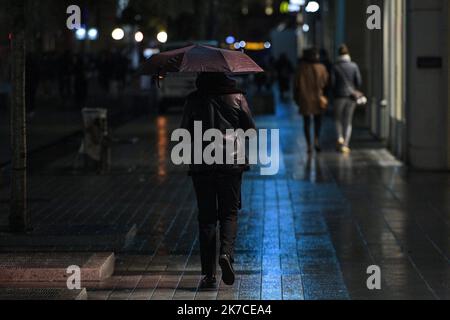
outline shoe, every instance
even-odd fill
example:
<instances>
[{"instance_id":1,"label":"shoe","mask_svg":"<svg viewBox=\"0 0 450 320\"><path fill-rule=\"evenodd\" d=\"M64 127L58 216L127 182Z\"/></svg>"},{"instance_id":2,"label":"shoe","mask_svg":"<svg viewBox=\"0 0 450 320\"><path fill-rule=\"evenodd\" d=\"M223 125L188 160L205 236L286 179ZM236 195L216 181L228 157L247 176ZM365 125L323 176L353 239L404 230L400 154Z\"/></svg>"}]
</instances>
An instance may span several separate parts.
<instances>
[{"instance_id":1,"label":"shoe","mask_svg":"<svg viewBox=\"0 0 450 320\"><path fill-rule=\"evenodd\" d=\"M205 276L201 281L199 286L199 290L216 290L217 288L217 282L215 276Z\"/></svg>"},{"instance_id":2,"label":"shoe","mask_svg":"<svg viewBox=\"0 0 450 320\"><path fill-rule=\"evenodd\" d=\"M345 143L344 139L340 138L337 142L336 145L336 149L338 152L342 152L342 148L343 148Z\"/></svg>"},{"instance_id":3,"label":"shoe","mask_svg":"<svg viewBox=\"0 0 450 320\"><path fill-rule=\"evenodd\" d=\"M351 149L350 148L346 146L342 146L341 151L343 154L349 154L351 153Z\"/></svg>"},{"instance_id":4,"label":"shoe","mask_svg":"<svg viewBox=\"0 0 450 320\"><path fill-rule=\"evenodd\" d=\"M234 284L235 280L235 273L232 264L231 259L228 255L224 254L219 256L219 264L222 270L222 279L225 284L230 286Z\"/></svg>"},{"instance_id":5,"label":"shoe","mask_svg":"<svg viewBox=\"0 0 450 320\"><path fill-rule=\"evenodd\" d=\"M315 138L314 141L314 148L317 153L320 153L322 150L320 144L320 140L319 138Z\"/></svg>"}]
</instances>

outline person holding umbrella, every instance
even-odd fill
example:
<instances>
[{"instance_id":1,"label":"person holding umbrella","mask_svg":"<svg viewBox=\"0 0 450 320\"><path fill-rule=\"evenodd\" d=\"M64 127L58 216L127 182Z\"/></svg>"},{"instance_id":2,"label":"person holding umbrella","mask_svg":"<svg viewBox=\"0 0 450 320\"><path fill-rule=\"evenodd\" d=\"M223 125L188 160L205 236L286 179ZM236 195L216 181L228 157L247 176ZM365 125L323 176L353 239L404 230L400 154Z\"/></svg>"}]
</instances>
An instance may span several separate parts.
<instances>
[{"instance_id":1,"label":"person holding umbrella","mask_svg":"<svg viewBox=\"0 0 450 320\"><path fill-rule=\"evenodd\" d=\"M261 68L245 54L239 51L224 50L206 46L195 45L189 47L163 53L152 58L142 68L148 73L156 73L160 75L167 72L194 72L199 74L196 83L197 90L188 96L185 106L181 127L194 134L194 122L201 121L203 130L214 129L220 130L223 135L224 143L218 143L224 148L223 153L228 159L225 140L230 138L226 136L227 129L241 129L245 130L255 129L255 124L252 118L244 93L238 89L235 81L228 75L263 72ZM201 255L202 278L199 288L204 290L217 289L216 275L217 259L216 245L217 239L217 221L220 228L220 243L219 264L222 270L222 280L227 285L233 285L235 278L235 273L233 268L234 256L234 250L238 226L238 212L241 208L241 188L243 172L249 169L248 164L239 164L239 150L233 150L232 158L234 163L226 162L219 164L191 164L189 172L192 178L198 205L199 238ZM235 140L234 147L238 148Z\"/></svg>"},{"instance_id":2,"label":"person holding umbrella","mask_svg":"<svg viewBox=\"0 0 450 320\"><path fill-rule=\"evenodd\" d=\"M218 220L220 227L220 251L219 264L222 270L222 278L225 284L233 285L235 277L233 267L233 253L236 239L238 214L241 204L241 187L243 171L248 170L248 165L222 165L218 164L210 165L203 164L197 165L193 164L190 170L197 198L199 214L199 236L201 256L202 273L204 277L200 285L200 289L216 289L216 229ZM201 121L204 130L211 129L220 129L223 133L227 129L241 129L246 130L255 128L246 99L241 91L236 88L236 82L228 77L223 73L201 73L197 80L197 91L190 95L187 100L181 127L193 132L194 121Z\"/></svg>"}]
</instances>

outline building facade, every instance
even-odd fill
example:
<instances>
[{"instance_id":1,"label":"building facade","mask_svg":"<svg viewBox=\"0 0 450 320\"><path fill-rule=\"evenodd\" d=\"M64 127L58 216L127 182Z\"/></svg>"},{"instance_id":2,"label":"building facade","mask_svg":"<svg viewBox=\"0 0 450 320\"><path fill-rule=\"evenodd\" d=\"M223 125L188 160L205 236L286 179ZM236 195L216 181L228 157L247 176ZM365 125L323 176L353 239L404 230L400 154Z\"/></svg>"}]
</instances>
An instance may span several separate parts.
<instances>
[{"instance_id":1,"label":"building facade","mask_svg":"<svg viewBox=\"0 0 450 320\"><path fill-rule=\"evenodd\" d=\"M366 123L374 135L384 141L393 154L414 168L430 170L450 170L450 151L449 48L449 25L450 9L447 0L422 1L418 0L337 0L327 2L330 11L327 15L329 26L325 32L323 44L331 52L335 53L339 43L346 42L351 49L353 58L360 65L364 80L364 90L371 101L366 111ZM382 11L382 30L369 30L366 24L368 17L367 8L372 5L377 5Z\"/></svg>"}]
</instances>

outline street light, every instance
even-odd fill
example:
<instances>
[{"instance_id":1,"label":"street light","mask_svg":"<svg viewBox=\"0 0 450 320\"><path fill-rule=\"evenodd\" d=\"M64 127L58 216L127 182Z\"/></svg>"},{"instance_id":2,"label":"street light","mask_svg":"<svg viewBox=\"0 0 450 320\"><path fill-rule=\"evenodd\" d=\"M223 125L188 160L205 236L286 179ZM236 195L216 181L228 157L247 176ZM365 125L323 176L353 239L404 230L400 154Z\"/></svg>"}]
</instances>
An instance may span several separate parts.
<instances>
[{"instance_id":1,"label":"street light","mask_svg":"<svg viewBox=\"0 0 450 320\"><path fill-rule=\"evenodd\" d=\"M123 39L125 35L124 30L120 28L117 28L113 30L111 35L113 39L119 41L117 40L121 40Z\"/></svg>"},{"instance_id":2,"label":"street light","mask_svg":"<svg viewBox=\"0 0 450 320\"><path fill-rule=\"evenodd\" d=\"M92 28L90 29L89 29L87 34L90 41L91 40L96 40L98 37L98 30L96 28Z\"/></svg>"},{"instance_id":3,"label":"street light","mask_svg":"<svg viewBox=\"0 0 450 320\"><path fill-rule=\"evenodd\" d=\"M157 34L157 40L161 43L166 43L168 39L168 34L164 31L162 31Z\"/></svg>"},{"instance_id":4,"label":"street light","mask_svg":"<svg viewBox=\"0 0 450 320\"><path fill-rule=\"evenodd\" d=\"M75 35L77 40L85 40L86 36L86 30L85 28L81 28L77 30L76 29Z\"/></svg>"},{"instance_id":5,"label":"street light","mask_svg":"<svg viewBox=\"0 0 450 320\"><path fill-rule=\"evenodd\" d=\"M138 31L137 33L136 31L134 38L135 36L135 41L138 42L142 42L144 38L144 36L142 32Z\"/></svg>"},{"instance_id":6,"label":"street light","mask_svg":"<svg viewBox=\"0 0 450 320\"><path fill-rule=\"evenodd\" d=\"M161 53L160 52L160 50L156 48L145 48L143 52L143 56L147 59L148 59L155 54Z\"/></svg>"},{"instance_id":7,"label":"street light","mask_svg":"<svg viewBox=\"0 0 450 320\"><path fill-rule=\"evenodd\" d=\"M320 7L319 3L315 1L309 1L305 9L306 12L311 13L315 13L319 11Z\"/></svg>"},{"instance_id":8,"label":"street light","mask_svg":"<svg viewBox=\"0 0 450 320\"><path fill-rule=\"evenodd\" d=\"M307 0L290 0L289 2L294 5L304 6L306 1Z\"/></svg>"},{"instance_id":9,"label":"street light","mask_svg":"<svg viewBox=\"0 0 450 320\"><path fill-rule=\"evenodd\" d=\"M234 43L235 41L235 37L231 36L228 36L226 39L226 43L230 45Z\"/></svg>"}]
</instances>

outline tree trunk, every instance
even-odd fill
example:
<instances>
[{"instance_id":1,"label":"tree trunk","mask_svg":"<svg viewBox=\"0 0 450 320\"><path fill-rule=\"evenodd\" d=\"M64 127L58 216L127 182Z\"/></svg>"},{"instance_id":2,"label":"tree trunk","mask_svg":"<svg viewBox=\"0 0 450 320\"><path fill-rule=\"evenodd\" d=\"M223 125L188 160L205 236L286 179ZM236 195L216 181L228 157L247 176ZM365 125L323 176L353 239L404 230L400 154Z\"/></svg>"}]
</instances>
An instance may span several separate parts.
<instances>
[{"instance_id":1,"label":"tree trunk","mask_svg":"<svg viewBox=\"0 0 450 320\"><path fill-rule=\"evenodd\" d=\"M12 2L12 36L11 40L12 72L11 126L12 166L11 201L10 216L9 218L11 231L16 232L26 232L29 228L29 220L27 210L27 172L26 121L25 90L25 62L26 57L25 36L25 18L24 14L25 4L25 0L16 0Z\"/></svg>"}]
</instances>

